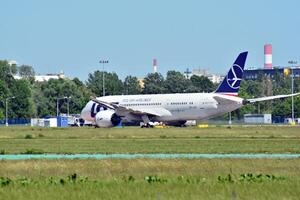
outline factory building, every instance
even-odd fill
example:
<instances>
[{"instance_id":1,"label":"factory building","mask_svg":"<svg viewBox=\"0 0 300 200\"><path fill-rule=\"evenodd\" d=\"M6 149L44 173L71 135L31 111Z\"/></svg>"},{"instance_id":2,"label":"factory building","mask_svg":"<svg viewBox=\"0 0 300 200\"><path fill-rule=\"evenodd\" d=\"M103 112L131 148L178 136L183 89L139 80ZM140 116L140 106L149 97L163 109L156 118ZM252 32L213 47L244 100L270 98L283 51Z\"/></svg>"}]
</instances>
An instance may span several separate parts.
<instances>
[{"instance_id":1,"label":"factory building","mask_svg":"<svg viewBox=\"0 0 300 200\"><path fill-rule=\"evenodd\" d=\"M254 80L258 79L261 75L269 77L272 79L273 79L276 73L278 73L282 76L286 75L290 75L290 71L288 68L278 67L279 68L275 67L277 68L268 69L262 68L264 69L246 69L244 72L243 78L246 80ZM300 77L300 67L295 67L297 68L293 68L293 71L294 77Z\"/></svg>"}]
</instances>

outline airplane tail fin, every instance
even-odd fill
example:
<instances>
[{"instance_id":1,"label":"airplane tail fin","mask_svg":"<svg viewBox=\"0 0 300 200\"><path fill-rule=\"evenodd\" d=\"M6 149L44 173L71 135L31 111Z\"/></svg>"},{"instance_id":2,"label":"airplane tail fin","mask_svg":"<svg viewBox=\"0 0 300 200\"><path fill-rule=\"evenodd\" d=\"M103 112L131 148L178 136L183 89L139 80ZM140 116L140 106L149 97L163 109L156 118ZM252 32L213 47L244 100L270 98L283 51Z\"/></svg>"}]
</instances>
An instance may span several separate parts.
<instances>
[{"instance_id":1,"label":"airplane tail fin","mask_svg":"<svg viewBox=\"0 0 300 200\"><path fill-rule=\"evenodd\" d=\"M225 94L227 95L236 96L238 95L238 91L242 80L244 68L248 52L243 52L239 54L234 63L227 74L222 82L219 86L215 93Z\"/></svg>"}]
</instances>

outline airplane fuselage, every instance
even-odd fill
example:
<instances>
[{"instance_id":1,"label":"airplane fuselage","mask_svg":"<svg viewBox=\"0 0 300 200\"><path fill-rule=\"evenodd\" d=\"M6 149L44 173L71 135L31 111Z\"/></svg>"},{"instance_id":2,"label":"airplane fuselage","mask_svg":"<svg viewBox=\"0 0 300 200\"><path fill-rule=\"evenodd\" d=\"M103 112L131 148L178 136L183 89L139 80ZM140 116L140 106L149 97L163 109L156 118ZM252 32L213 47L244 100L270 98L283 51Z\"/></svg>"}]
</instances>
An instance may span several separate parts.
<instances>
[{"instance_id":1,"label":"airplane fuselage","mask_svg":"<svg viewBox=\"0 0 300 200\"><path fill-rule=\"evenodd\" d=\"M97 98L98 100L119 105L120 106L135 110L136 109L142 110L145 109L162 112L161 111L165 111L159 116L155 116L151 117L151 121L156 121L169 122L183 120L201 120L210 118L221 115L239 108L243 105L243 99L238 97L212 93L181 93L177 94L160 94L138 95L127 95L109 96L101 97ZM95 119L91 113L97 113L99 110L93 101L90 101L86 106L83 111L85 114L83 115L85 119L90 121L94 121ZM141 118L135 115L129 114L123 117L123 121L141 121ZM215 98L219 96L228 99L228 101L222 103L218 102Z\"/></svg>"}]
</instances>

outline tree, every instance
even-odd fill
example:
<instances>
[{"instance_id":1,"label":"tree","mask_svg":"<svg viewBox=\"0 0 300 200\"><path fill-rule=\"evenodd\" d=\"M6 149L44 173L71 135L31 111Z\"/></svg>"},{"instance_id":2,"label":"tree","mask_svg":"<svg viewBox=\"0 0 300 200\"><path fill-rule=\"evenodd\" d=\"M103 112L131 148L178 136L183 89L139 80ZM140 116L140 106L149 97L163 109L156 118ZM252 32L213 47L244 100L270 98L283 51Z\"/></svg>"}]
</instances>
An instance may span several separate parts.
<instances>
[{"instance_id":1,"label":"tree","mask_svg":"<svg viewBox=\"0 0 300 200\"><path fill-rule=\"evenodd\" d=\"M122 81L118 78L118 75L114 72L110 73L107 73L105 77L105 90L106 96L111 95L121 95L123 92L123 85Z\"/></svg>"},{"instance_id":2,"label":"tree","mask_svg":"<svg viewBox=\"0 0 300 200\"><path fill-rule=\"evenodd\" d=\"M76 77L76 79L75 77L72 81L78 86L76 87L80 87L84 86L84 83L83 82L79 80L80 79Z\"/></svg>"},{"instance_id":3,"label":"tree","mask_svg":"<svg viewBox=\"0 0 300 200\"><path fill-rule=\"evenodd\" d=\"M197 92L211 92L215 90L215 86L214 85L207 77L203 76L199 76L193 75L193 77L192 75L190 79L191 81L193 86L197 88Z\"/></svg>"},{"instance_id":4,"label":"tree","mask_svg":"<svg viewBox=\"0 0 300 200\"><path fill-rule=\"evenodd\" d=\"M35 105L34 110L35 108L36 117L39 117L50 116L52 112L54 114L52 110L54 108L48 105L51 103L52 106L56 106L52 103L51 102L54 100L49 100L50 98L45 95L43 90L42 87L46 82L41 82L43 83L37 82L33 85L32 96L32 98Z\"/></svg>"},{"instance_id":5,"label":"tree","mask_svg":"<svg viewBox=\"0 0 300 200\"><path fill-rule=\"evenodd\" d=\"M59 113L67 113L67 102L69 101L69 113L80 113L85 105L89 100L90 96L92 96L92 92L84 85L76 85L80 82L77 81L75 82L71 80L61 79L51 79L47 82L37 83L35 85L35 98L34 98L36 106L36 111L38 116L50 116L48 115L56 116L56 105L58 101ZM68 99L63 97L72 97Z\"/></svg>"},{"instance_id":6,"label":"tree","mask_svg":"<svg viewBox=\"0 0 300 200\"><path fill-rule=\"evenodd\" d=\"M189 82L183 74L177 71L168 71L167 74L166 81L165 79L164 86L167 93L182 93L186 92L187 87L188 89Z\"/></svg>"},{"instance_id":7,"label":"tree","mask_svg":"<svg viewBox=\"0 0 300 200\"><path fill-rule=\"evenodd\" d=\"M288 77L282 76L276 69L272 83L273 87L273 94L276 95L283 94L287 94L291 92L290 87L291 89L291 79L288 75Z\"/></svg>"},{"instance_id":8,"label":"tree","mask_svg":"<svg viewBox=\"0 0 300 200\"><path fill-rule=\"evenodd\" d=\"M273 94L273 86L271 78L268 76L264 76L261 81L261 92L260 96L272 96ZM267 101L259 103L260 109L261 111L262 109L263 113L271 113L272 111L272 101Z\"/></svg>"},{"instance_id":9,"label":"tree","mask_svg":"<svg viewBox=\"0 0 300 200\"><path fill-rule=\"evenodd\" d=\"M287 117L291 117L291 100L290 98L288 99L278 100L274 100L274 104L276 105L273 106L272 113L273 116Z\"/></svg>"},{"instance_id":10,"label":"tree","mask_svg":"<svg viewBox=\"0 0 300 200\"><path fill-rule=\"evenodd\" d=\"M123 85L121 80L118 77L116 73L110 73L104 72L105 88L105 94L108 95L118 95L122 94L123 89ZM88 79L86 83L88 88L97 96L102 96L103 92L103 72L97 70L93 73L91 73L88 75Z\"/></svg>"},{"instance_id":11,"label":"tree","mask_svg":"<svg viewBox=\"0 0 300 200\"><path fill-rule=\"evenodd\" d=\"M150 73L145 77L144 82L144 88L142 93L145 94L160 94L165 93L164 83L164 79L162 75L159 73Z\"/></svg>"},{"instance_id":12,"label":"tree","mask_svg":"<svg viewBox=\"0 0 300 200\"><path fill-rule=\"evenodd\" d=\"M12 118L25 118L27 119L33 117L35 114L34 106L34 102L32 100L32 94L30 86L30 84L27 80L23 79L19 80L15 80L13 84L10 87L11 95L15 97L15 98L10 101L11 106L9 108L11 115Z\"/></svg>"},{"instance_id":13,"label":"tree","mask_svg":"<svg viewBox=\"0 0 300 200\"><path fill-rule=\"evenodd\" d=\"M0 80L0 119L3 119L5 114L5 101L6 97L8 97L9 92L9 88L8 90L6 83L4 81Z\"/></svg>"},{"instance_id":14,"label":"tree","mask_svg":"<svg viewBox=\"0 0 300 200\"><path fill-rule=\"evenodd\" d=\"M32 66L24 65L20 65L22 66L18 67L18 71L20 76L26 79L33 78L35 76L35 72Z\"/></svg>"},{"instance_id":15,"label":"tree","mask_svg":"<svg viewBox=\"0 0 300 200\"><path fill-rule=\"evenodd\" d=\"M138 81L137 77L131 76L127 76L124 81L124 87L123 85L124 90L124 94L128 95L129 94L140 94L142 89Z\"/></svg>"},{"instance_id":16,"label":"tree","mask_svg":"<svg viewBox=\"0 0 300 200\"><path fill-rule=\"evenodd\" d=\"M253 94L250 94L248 91L250 86L249 85L253 82L244 80L241 83L238 94L238 96L242 98L247 99L253 98ZM235 113L240 117L247 113L255 113L256 108L255 105L251 104L249 104L239 109L239 113ZM255 91L255 88L251 88L254 89Z\"/></svg>"},{"instance_id":17,"label":"tree","mask_svg":"<svg viewBox=\"0 0 300 200\"><path fill-rule=\"evenodd\" d=\"M9 65L7 61L0 61L0 80L3 80L6 85L10 84L14 79L13 77L12 70L13 67Z\"/></svg>"}]
</instances>

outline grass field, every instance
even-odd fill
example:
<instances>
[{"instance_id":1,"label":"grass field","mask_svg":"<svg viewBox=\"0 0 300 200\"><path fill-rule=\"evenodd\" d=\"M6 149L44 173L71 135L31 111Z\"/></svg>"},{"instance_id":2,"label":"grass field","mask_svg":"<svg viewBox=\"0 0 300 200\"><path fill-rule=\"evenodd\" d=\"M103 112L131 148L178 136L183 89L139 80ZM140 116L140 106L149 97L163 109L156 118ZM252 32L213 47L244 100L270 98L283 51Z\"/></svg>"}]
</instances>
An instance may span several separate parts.
<instances>
[{"instance_id":1,"label":"grass field","mask_svg":"<svg viewBox=\"0 0 300 200\"><path fill-rule=\"evenodd\" d=\"M40 199L46 200L51 199L172 199L299 199L300 193L300 159L130 159L114 159L96 160L90 159L78 160L24 160L16 161L0 160L0 199L19 199L23 200ZM192 128L177 128L155 129L125 128L102 129L86 128L69 128L63 129L20 127L0 127L0 153L24 153L32 151L36 153L159 153L257 153L265 152L272 153L300 153L300 127L278 126L232 126L231 128L218 126L204 129Z\"/></svg>"},{"instance_id":2,"label":"grass field","mask_svg":"<svg viewBox=\"0 0 300 200\"><path fill-rule=\"evenodd\" d=\"M206 129L192 128L176 128L154 129L128 128L97 129L93 128L40 128L20 127L8 128L4 127L0 128L0 151L3 153L26 153L30 152L41 153L300 153L300 127L278 126L261 126L257 127L251 126L234 126L230 128L224 127L210 127Z\"/></svg>"},{"instance_id":3,"label":"grass field","mask_svg":"<svg viewBox=\"0 0 300 200\"><path fill-rule=\"evenodd\" d=\"M104 199L298 199L300 195L300 160L246 159L172 159L164 160L142 159L127 160L121 159L114 159L110 160L54 160L0 161L0 177L9 177L14 182L6 186L0 186L0 199ZM261 173L265 178L268 174L276 177L275 179L261 178L251 178L241 179L241 174L247 174L251 174L255 177ZM67 177L75 172L77 175L77 181ZM229 173L232 178L227 179ZM150 182L149 177L154 177Z\"/></svg>"}]
</instances>

